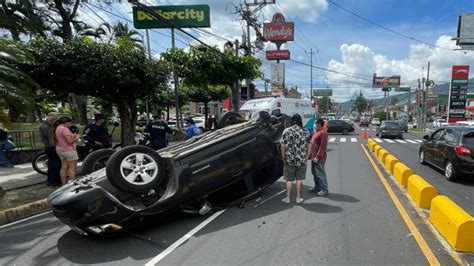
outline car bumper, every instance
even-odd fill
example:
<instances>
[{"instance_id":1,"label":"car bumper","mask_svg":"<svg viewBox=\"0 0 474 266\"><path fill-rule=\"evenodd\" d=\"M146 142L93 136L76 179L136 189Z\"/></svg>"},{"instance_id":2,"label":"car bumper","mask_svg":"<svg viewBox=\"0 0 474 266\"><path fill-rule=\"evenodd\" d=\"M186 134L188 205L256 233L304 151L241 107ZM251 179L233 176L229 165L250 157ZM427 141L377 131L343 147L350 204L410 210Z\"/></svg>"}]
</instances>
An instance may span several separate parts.
<instances>
[{"instance_id":1,"label":"car bumper","mask_svg":"<svg viewBox=\"0 0 474 266\"><path fill-rule=\"evenodd\" d=\"M391 131L388 131L384 132L379 133L385 136L399 136L403 135L403 132L395 132Z\"/></svg>"},{"instance_id":2,"label":"car bumper","mask_svg":"<svg viewBox=\"0 0 474 266\"><path fill-rule=\"evenodd\" d=\"M458 156L461 157L457 161L456 163L458 171L463 175L474 175L474 160L472 157L464 156Z\"/></svg>"}]
</instances>

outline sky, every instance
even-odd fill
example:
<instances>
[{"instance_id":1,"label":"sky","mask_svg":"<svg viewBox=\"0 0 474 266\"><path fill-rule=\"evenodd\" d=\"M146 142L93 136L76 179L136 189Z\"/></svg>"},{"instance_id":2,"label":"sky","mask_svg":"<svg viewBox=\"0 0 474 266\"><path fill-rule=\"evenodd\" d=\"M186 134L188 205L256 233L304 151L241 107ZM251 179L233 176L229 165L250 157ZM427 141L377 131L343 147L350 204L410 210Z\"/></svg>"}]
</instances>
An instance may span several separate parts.
<instances>
[{"instance_id":1,"label":"sky","mask_svg":"<svg viewBox=\"0 0 474 266\"><path fill-rule=\"evenodd\" d=\"M293 61L285 61L285 82L287 87L297 86L303 97L309 97L311 80L310 73L310 57L308 53L311 49L316 52L313 56L313 65L350 75L342 75L318 69L313 69L313 89L333 88L333 98L338 101L349 101L359 90L368 98L384 97L380 89L371 88L371 78L374 72L379 76L401 75L401 83L414 88L418 79L427 75L427 65L430 61L430 79L437 84L450 82L451 65L471 65L470 77L474 77L474 51L454 51L457 47L451 39L456 36L458 15L474 12L474 0L276 0L276 4L267 5L257 13L259 22L269 22L274 13L281 12L287 20L295 22L295 41L286 43L285 47L290 50ZM246 26L235 12L235 7L244 4L244 0L177 0L173 1L157 0L141 1L151 5L208 4L211 12L211 27L202 30L212 33L212 35L193 29L186 30L207 44L222 47L226 41L240 39ZM100 4L96 0L80 6L79 18L94 27L105 21L113 24L119 21L127 21L133 28L132 6L127 3ZM171 47L170 29L154 29L150 34L152 55L157 56ZM270 61L266 60L263 51L256 54L262 61L262 70L266 79L271 77ZM190 39L182 34L177 34L177 47L189 48ZM263 90L263 78L254 81L258 89ZM266 43L265 49L275 49L274 43ZM251 30L251 38L255 39L255 33ZM363 78L350 77L355 75Z\"/></svg>"}]
</instances>

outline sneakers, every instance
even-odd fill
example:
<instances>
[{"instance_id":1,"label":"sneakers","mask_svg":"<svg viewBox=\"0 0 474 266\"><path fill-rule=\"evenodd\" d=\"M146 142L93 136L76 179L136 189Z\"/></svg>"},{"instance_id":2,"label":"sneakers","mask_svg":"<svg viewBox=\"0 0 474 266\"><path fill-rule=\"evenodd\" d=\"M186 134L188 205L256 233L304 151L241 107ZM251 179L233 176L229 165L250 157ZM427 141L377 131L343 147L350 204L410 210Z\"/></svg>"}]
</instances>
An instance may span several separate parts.
<instances>
[{"instance_id":1,"label":"sneakers","mask_svg":"<svg viewBox=\"0 0 474 266\"><path fill-rule=\"evenodd\" d=\"M286 203L290 203L290 199L287 197L281 200Z\"/></svg>"},{"instance_id":2,"label":"sneakers","mask_svg":"<svg viewBox=\"0 0 474 266\"><path fill-rule=\"evenodd\" d=\"M297 198L296 201L297 204L301 203L305 200L302 198Z\"/></svg>"},{"instance_id":3,"label":"sneakers","mask_svg":"<svg viewBox=\"0 0 474 266\"><path fill-rule=\"evenodd\" d=\"M320 190L315 188L316 187L311 187L309 190L309 192L317 192Z\"/></svg>"},{"instance_id":4,"label":"sneakers","mask_svg":"<svg viewBox=\"0 0 474 266\"><path fill-rule=\"evenodd\" d=\"M317 196L322 197L324 197L328 196L329 193L328 192L320 191L317 193Z\"/></svg>"}]
</instances>

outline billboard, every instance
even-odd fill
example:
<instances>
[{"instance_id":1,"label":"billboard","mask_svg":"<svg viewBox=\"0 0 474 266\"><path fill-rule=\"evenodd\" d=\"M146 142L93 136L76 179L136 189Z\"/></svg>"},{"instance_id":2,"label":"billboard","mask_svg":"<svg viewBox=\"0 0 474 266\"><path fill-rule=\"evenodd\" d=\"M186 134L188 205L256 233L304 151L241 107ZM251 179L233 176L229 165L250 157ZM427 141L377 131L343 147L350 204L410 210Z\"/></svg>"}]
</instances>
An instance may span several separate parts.
<instances>
[{"instance_id":1,"label":"billboard","mask_svg":"<svg viewBox=\"0 0 474 266\"><path fill-rule=\"evenodd\" d=\"M474 40L472 36L474 36L474 13L466 13L459 16L458 21L456 44L461 46L461 48L466 48L466 49L474 47Z\"/></svg>"},{"instance_id":2,"label":"billboard","mask_svg":"<svg viewBox=\"0 0 474 266\"><path fill-rule=\"evenodd\" d=\"M381 76L379 77L374 74L373 77L373 87L386 87L397 88L400 86L401 80L401 76L399 75L394 75L389 77L385 77Z\"/></svg>"},{"instance_id":3,"label":"billboard","mask_svg":"<svg viewBox=\"0 0 474 266\"><path fill-rule=\"evenodd\" d=\"M290 51L288 50L267 50L266 53L266 59L269 60L286 60L290 59Z\"/></svg>"},{"instance_id":4,"label":"billboard","mask_svg":"<svg viewBox=\"0 0 474 266\"><path fill-rule=\"evenodd\" d=\"M322 89L320 90L314 90L314 96L332 96L332 89Z\"/></svg>"},{"instance_id":5,"label":"billboard","mask_svg":"<svg viewBox=\"0 0 474 266\"><path fill-rule=\"evenodd\" d=\"M272 63L271 66L271 83L273 87L283 87L284 83L285 73L285 67L284 63Z\"/></svg>"},{"instance_id":6,"label":"billboard","mask_svg":"<svg viewBox=\"0 0 474 266\"><path fill-rule=\"evenodd\" d=\"M138 7L133 7L133 15L134 27L138 29L161 28L191 28L210 27L210 9L208 5L170 5L168 6L151 6L146 9ZM160 16L162 19L158 19L148 13L148 10L152 10L155 14Z\"/></svg>"},{"instance_id":7,"label":"billboard","mask_svg":"<svg viewBox=\"0 0 474 266\"><path fill-rule=\"evenodd\" d=\"M469 66L467 65L452 66L452 80L449 93L448 104L448 123L454 123L458 121L465 121L465 113L466 103L468 88Z\"/></svg>"},{"instance_id":8,"label":"billboard","mask_svg":"<svg viewBox=\"0 0 474 266\"><path fill-rule=\"evenodd\" d=\"M294 22L286 22L284 16L280 13L275 13L272 18L272 22L263 24L263 35L266 40L272 42L279 42L294 41Z\"/></svg>"}]
</instances>

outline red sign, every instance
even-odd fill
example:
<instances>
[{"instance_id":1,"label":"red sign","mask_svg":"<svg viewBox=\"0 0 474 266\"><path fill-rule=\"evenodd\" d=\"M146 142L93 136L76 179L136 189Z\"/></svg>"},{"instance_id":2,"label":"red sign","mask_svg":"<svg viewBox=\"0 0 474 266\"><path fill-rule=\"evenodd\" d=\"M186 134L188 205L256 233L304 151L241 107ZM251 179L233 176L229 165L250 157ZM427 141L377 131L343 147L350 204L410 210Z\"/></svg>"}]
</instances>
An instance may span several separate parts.
<instances>
[{"instance_id":1,"label":"red sign","mask_svg":"<svg viewBox=\"0 0 474 266\"><path fill-rule=\"evenodd\" d=\"M266 59L269 60L289 60L290 58L290 51L288 50L267 50L266 53Z\"/></svg>"},{"instance_id":2,"label":"red sign","mask_svg":"<svg viewBox=\"0 0 474 266\"><path fill-rule=\"evenodd\" d=\"M268 41L275 42L279 42L294 41L294 22L285 22L284 16L280 13L276 13L273 17L271 23L264 23L263 28L263 34L264 38Z\"/></svg>"},{"instance_id":3,"label":"red sign","mask_svg":"<svg viewBox=\"0 0 474 266\"><path fill-rule=\"evenodd\" d=\"M452 78L455 79L468 79L469 77L469 65L456 65L458 66L453 66L452 71Z\"/></svg>"}]
</instances>

